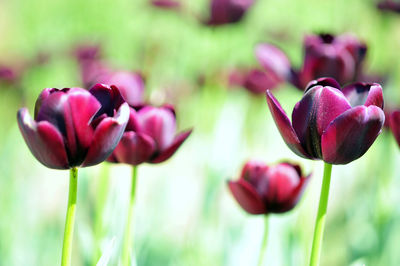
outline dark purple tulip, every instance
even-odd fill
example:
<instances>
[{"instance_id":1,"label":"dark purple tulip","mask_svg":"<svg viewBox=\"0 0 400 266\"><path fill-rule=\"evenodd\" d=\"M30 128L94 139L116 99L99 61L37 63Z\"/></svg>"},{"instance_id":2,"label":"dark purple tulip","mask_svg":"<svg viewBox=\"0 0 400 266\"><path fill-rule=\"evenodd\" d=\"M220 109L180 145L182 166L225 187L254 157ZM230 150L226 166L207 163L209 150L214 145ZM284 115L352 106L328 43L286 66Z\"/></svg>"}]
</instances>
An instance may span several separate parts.
<instances>
[{"instance_id":1,"label":"dark purple tulip","mask_svg":"<svg viewBox=\"0 0 400 266\"><path fill-rule=\"evenodd\" d=\"M254 68L249 70L233 70L229 75L229 86L239 86L243 87L249 91L254 94L264 94L267 88L272 89L276 88L277 86L281 84L281 80L277 80L275 76L269 74L263 70L258 69Z\"/></svg>"},{"instance_id":2,"label":"dark purple tulip","mask_svg":"<svg viewBox=\"0 0 400 266\"><path fill-rule=\"evenodd\" d=\"M345 34L336 36L328 34L321 34L319 35L309 35L305 37L304 44L304 60L301 69L296 69L290 65L290 61L282 51L272 45L266 44L260 44L256 50L256 55L261 65L270 73L275 73L276 76L291 83L298 88L302 89L312 80L319 78L328 76L334 78L342 85L357 81L361 79L365 79L365 75L362 72L362 65L366 54L367 48L365 44L361 42L353 36Z\"/></svg>"},{"instance_id":3,"label":"dark purple tulip","mask_svg":"<svg viewBox=\"0 0 400 266\"><path fill-rule=\"evenodd\" d=\"M383 11L389 11L397 13L400 13L400 3L399 1L387 0L383 0L377 4L378 9L382 10Z\"/></svg>"},{"instance_id":4,"label":"dark purple tulip","mask_svg":"<svg viewBox=\"0 0 400 266\"><path fill-rule=\"evenodd\" d=\"M392 112L391 113L389 117L389 122L390 128L399 146L400 144L400 110L396 110Z\"/></svg>"},{"instance_id":5,"label":"dark purple tulip","mask_svg":"<svg viewBox=\"0 0 400 266\"><path fill-rule=\"evenodd\" d=\"M5 82L3 83L11 84L15 83L15 81L19 78L17 73L16 72L16 71L9 67L5 66L0 66L0 82Z\"/></svg>"},{"instance_id":6,"label":"dark purple tulip","mask_svg":"<svg viewBox=\"0 0 400 266\"><path fill-rule=\"evenodd\" d=\"M179 1L169 0L151 0L150 2L153 6L164 9L179 9L181 7L181 3Z\"/></svg>"},{"instance_id":7,"label":"dark purple tulip","mask_svg":"<svg viewBox=\"0 0 400 266\"><path fill-rule=\"evenodd\" d=\"M229 188L234 197L242 208L247 212L251 214L258 214L281 213L286 212L294 208L300 198L309 179L309 176L305 177L303 175L301 169L298 165L287 163L281 163L275 166L268 166L262 162L254 161L250 161L245 164L240 177L238 181L228 181Z\"/></svg>"},{"instance_id":8,"label":"dark purple tulip","mask_svg":"<svg viewBox=\"0 0 400 266\"><path fill-rule=\"evenodd\" d=\"M207 22L208 25L217 26L225 24L235 23L241 20L247 11L253 4L255 0L211 0L210 5L210 17Z\"/></svg>"},{"instance_id":9,"label":"dark purple tulip","mask_svg":"<svg viewBox=\"0 0 400 266\"><path fill-rule=\"evenodd\" d=\"M105 160L112 152L121 138L129 118L129 105L123 101L117 87L98 84L88 91L80 88L50 89L43 90L36 103L34 121L31 117L27 109L23 108L18 111L18 123L23 136L33 155L45 166L55 169L67 169L80 166L84 167L98 164Z\"/></svg>"},{"instance_id":10,"label":"dark purple tulip","mask_svg":"<svg viewBox=\"0 0 400 266\"><path fill-rule=\"evenodd\" d=\"M385 119L383 108L383 100L382 89L379 84L356 83L341 89L339 85L333 78L322 78L310 82L306 89L302 98L294 107L291 122L278 102L268 89L267 98L268 105L277 126L285 142L291 150L301 157L312 159L320 159L331 164L346 164L361 157L368 149L380 133Z\"/></svg>"},{"instance_id":11,"label":"dark purple tulip","mask_svg":"<svg viewBox=\"0 0 400 266\"><path fill-rule=\"evenodd\" d=\"M357 40L355 37L348 35L341 35L336 37L329 34L321 34L319 35L312 35L306 36L304 43L305 49L305 55L303 67L300 74L300 84L304 86L310 81L318 78L327 76L332 77L338 81L342 85L350 82L354 82L360 73L361 64L365 57L366 51L366 45Z\"/></svg>"},{"instance_id":12,"label":"dark purple tulip","mask_svg":"<svg viewBox=\"0 0 400 266\"><path fill-rule=\"evenodd\" d=\"M158 107L146 106L137 111L134 108L130 108L130 116L128 124L121 140L108 160L112 162L124 163L132 165L138 165L144 162L155 163L160 163L170 158L186 139L191 134L191 130L186 131L176 135L176 120L175 113L171 106Z\"/></svg>"}]
</instances>

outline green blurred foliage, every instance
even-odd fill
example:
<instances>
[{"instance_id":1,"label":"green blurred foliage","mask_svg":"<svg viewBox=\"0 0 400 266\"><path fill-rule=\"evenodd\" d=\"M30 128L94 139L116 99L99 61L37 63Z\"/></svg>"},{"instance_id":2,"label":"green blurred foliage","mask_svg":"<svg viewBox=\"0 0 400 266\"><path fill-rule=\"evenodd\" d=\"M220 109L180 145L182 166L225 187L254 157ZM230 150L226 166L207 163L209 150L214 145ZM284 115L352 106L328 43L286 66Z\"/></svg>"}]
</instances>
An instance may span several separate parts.
<instances>
[{"instance_id":1,"label":"green blurred foliage","mask_svg":"<svg viewBox=\"0 0 400 266\"><path fill-rule=\"evenodd\" d=\"M182 15L149 7L146 0L80 0L58 1L36 0L0 1L0 63L14 65L34 58L38 52L50 53L49 63L26 70L19 89L0 84L0 214L0 265L55 265L59 263L67 198L68 172L44 168L31 155L20 134L16 122L16 111L26 105L32 113L37 94L45 87L64 87L81 86L77 64L70 54L75 44L88 41L101 44L105 50L105 56L116 68L141 70L146 76L146 93L151 102L158 104L168 102L176 104L180 128L195 127L194 133L173 158L162 165L144 165L139 168L139 175L135 227L135 247L138 265L186 266L191 265L255 265L262 237L263 218L245 214L234 201L226 187L226 179L238 177L240 168L247 159L256 157L271 164L286 159L300 162L308 172L314 171L312 181L299 206L289 214L271 215L269 242L265 265L307 265L322 173L321 163L302 160L290 152L283 142L273 123L263 96L256 97L241 89L227 89L223 72L233 67L257 64L252 49L257 42L266 41L279 45L298 66L302 60L302 41L304 34L318 32L353 33L368 43L367 68L388 77L384 87L386 100L393 106L399 105L399 74L400 16L379 12L372 1L258 0L241 23L217 28L209 28L201 25L193 14L206 17L208 1L184 1L187 12ZM334 167L321 265L400 265L398 246L400 238L399 150L391 134L385 131L366 155L350 165ZM130 170L128 166L100 165L80 170L76 227L73 252L73 265L94 265L114 238L109 265L118 265L128 197ZM286 84L275 93L288 113L301 96L300 92ZM199 86L199 78L205 81Z\"/></svg>"}]
</instances>

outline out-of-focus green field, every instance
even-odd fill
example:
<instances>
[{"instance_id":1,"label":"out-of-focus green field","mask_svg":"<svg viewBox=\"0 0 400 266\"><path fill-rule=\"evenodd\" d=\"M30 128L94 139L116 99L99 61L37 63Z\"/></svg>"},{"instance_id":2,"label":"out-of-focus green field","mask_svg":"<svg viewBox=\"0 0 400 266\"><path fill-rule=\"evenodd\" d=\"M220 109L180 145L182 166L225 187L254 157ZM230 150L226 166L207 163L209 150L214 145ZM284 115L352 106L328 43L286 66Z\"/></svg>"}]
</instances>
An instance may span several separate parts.
<instances>
[{"instance_id":1,"label":"out-of-focus green field","mask_svg":"<svg viewBox=\"0 0 400 266\"><path fill-rule=\"evenodd\" d=\"M257 65L253 50L255 44L262 41L272 42L283 48L297 66L302 62L302 42L304 34L321 32L354 33L369 45L365 68L388 77L383 87L386 100L400 107L400 15L379 13L373 1L355 0L320 1L258 0L241 23L212 29L200 24L190 12L180 17L176 13L152 8L143 0L78 0L62 1L34 0L2 0L0 4L0 64L16 64L34 57L39 51L51 53L50 62L25 72L22 84L25 101L20 100L21 92L10 86L2 85L0 92L0 265L57 265L60 261L68 188L68 172L47 169L32 156L21 136L16 121L16 111L25 104L32 114L37 95L44 88L81 86L78 65L70 53L75 44L87 41L100 43L105 51L105 57L118 69L139 70L146 74L146 97L154 104L171 103L177 106L179 129L194 127L194 133L170 160L160 165L140 165L135 213L135 245L138 266L190 266L215 265L244 266L256 264L263 231L263 217L247 215L233 199L225 183L230 178L237 178L241 167L247 159L256 158L272 163L287 159L299 162L313 177L299 206L288 214L270 216L270 233L265 265L307 265L309 256L322 176L322 162L303 160L292 153L285 145L274 124L263 96L255 97L243 89L228 89L221 73L235 66ZM321 265L400 265L400 176L399 171L400 151L390 132L384 132L364 157L346 166L334 166ZM128 207L130 166L104 164L79 170L77 213L73 251L73 265L94 265L98 246L102 252L111 252L110 265L118 265L124 225ZM288 113L301 96L301 92L286 84L274 93ZM192 13L206 16L208 3L204 0L188 1L183 2ZM204 78L204 84L198 85L199 76Z\"/></svg>"}]
</instances>

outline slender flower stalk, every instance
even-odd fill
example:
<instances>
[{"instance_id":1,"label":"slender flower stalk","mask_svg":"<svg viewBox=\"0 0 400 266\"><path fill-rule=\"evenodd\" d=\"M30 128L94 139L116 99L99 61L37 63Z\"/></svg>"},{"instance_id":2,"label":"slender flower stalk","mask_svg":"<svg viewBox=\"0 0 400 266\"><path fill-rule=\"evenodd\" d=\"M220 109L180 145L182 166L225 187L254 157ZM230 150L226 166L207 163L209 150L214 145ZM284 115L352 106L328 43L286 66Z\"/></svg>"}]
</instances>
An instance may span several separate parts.
<instances>
[{"instance_id":1,"label":"slender flower stalk","mask_svg":"<svg viewBox=\"0 0 400 266\"><path fill-rule=\"evenodd\" d=\"M318 211L315 224L313 242L312 246L310 262L310 266L315 266L319 265L319 261L320 257L322 242L324 229L326 217L327 209L329 194L330 182L331 178L332 164L326 163L324 165L324 171L322 184L320 198Z\"/></svg>"},{"instance_id":2,"label":"slender flower stalk","mask_svg":"<svg viewBox=\"0 0 400 266\"><path fill-rule=\"evenodd\" d=\"M261 266L264 260L264 259L266 252L267 243L269 230L269 219L268 215L264 215L264 231L262 243L259 257L258 266Z\"/></svg>"},{"instance_id":3,"label":"slender flower stalk","mask_svg":"<svg viewBox=\"0 0 400 266\"><path fill-rule=\"evenodd\" d=\"M136 189L137 170L137 166L133 166L132 169L132 178L129 208L127 219L126 226L124 234L124 239L122 253L122 265L127 266L128 266L132 265L131 260L131 254L134 254L133 246L132 227L134 212L135 195ZM134 260L136 256L132 255L132 260ZM135 265L137 264L132 264Z\"/></svg>"},{"instance_id":4,"label":"slender flower stalk","mask_svg":"<svg viewBox=\"0 0 400 266\"><path fill-rule=\"evenodd\" d=\"M97 186L97 190L98 198L96 202L95 211L94 231L95 247L95 252L94 250L92 265L96 265L100 259L101 255L100 243L104 235L104 230L103 215L105 208L108 195L108 190L110 183L110 165L107 163L102 164L102 169Z\"/></svg>"},{"instance_id":5,"label":"slender flower stalk","mask_svg":"<svg viewBox=\"0 0 400 266\"><path fill-rule=\"evenodd\" d=\"M70 266L71 264L72 245L74 226L75 217L76 209L77 187L78 169L75 167L70 169L69 193L68 202L68 206L67 210L65 226L62 253L61 266Z\"/></svg>"}]
</instances>

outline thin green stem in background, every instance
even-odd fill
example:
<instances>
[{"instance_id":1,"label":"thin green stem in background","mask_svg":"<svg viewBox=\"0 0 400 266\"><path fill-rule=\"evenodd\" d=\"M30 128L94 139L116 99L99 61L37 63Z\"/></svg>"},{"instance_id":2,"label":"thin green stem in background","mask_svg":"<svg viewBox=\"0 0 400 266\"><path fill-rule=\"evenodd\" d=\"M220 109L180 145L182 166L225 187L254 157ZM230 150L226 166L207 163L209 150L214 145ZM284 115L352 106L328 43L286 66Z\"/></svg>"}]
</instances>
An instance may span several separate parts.
<instances>
[{"instance_id":1,"label":"thin green stem in background","mask_svg":"<svg viewBox=\"0 0 400 266\"><path fill-rule=\"evenodd\" d=\"M132 179L130 199L129 208L124 235L124 239L122 253L122 265L126 266L135 265L137 264L135 264L130 262L131 254L134 254L133 244L132 227L133 219L134 211L133 213L135 198L136 185L137 173L137 167L133 165L132 170ZM134 260L136 256L132 255L132 260Z\"/></svg>"},{"instance_id":2,"label":"thin green stem in background","mask_svg":"<svg viewBox=\"0 0 400 266\"><path fill-rule=\"evenodd\" d=\"M320 198L318 211L315 224L313 242L312 246L310 262L310 266L315 266L319 265L319 261L320 257L322 242L324 229L326 217L328 200L329 196L329 192L331 176L332 166L331 164L325 163L324 166L324 171L322 184Z\"/></svg>"},{"instance_id":3,"label":"thin green stem in background","mask_svg":"<svg viewBox=\"0 0 400 266\"><path fill-rule=\"evenodd\" d=\"M268 235L269 229L268 231L269 224L269 220L268 215L265 215L264 218L264 231L262 243L259 256L258 265L259 266L261 266L264 260L265 255L266 251Z\"/></svg>"},{"instance_id":4,"label":"thin green stem in background","mask_svg":"<svg viewBox=\"0 0 400 266\"><path fill-rule=\"evenodd\" d=\"M69 193L68 202L68 206L67 210L65 226L62 253L61 266L70 266L71 264L72 245L74 226L75 217L76 209L77 187L78 172L77 168L73 167L75 168L70 169Z\"/></svg>"},{"instance_id":5,"label":"thin green stem in background","mask_svg":"<svg viewBox=\"0 0 400 266\"><path fill-rule=\"evenodd\" d=\"M104 225L103 220L105 207L109 189L110 181L110 163L103 163L101 172L100 177L97 184L96 193L98 197L96 201L95 211L94 232L94 237L95 245L94 249L92 265L96 265L100 258L102 254L101 253L100 243L103 237L104 233Z\"/></svg>"}]
</instances>

